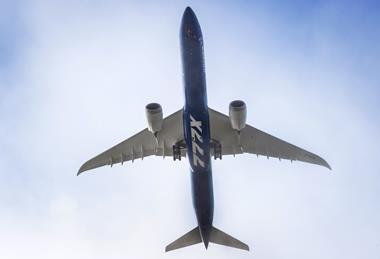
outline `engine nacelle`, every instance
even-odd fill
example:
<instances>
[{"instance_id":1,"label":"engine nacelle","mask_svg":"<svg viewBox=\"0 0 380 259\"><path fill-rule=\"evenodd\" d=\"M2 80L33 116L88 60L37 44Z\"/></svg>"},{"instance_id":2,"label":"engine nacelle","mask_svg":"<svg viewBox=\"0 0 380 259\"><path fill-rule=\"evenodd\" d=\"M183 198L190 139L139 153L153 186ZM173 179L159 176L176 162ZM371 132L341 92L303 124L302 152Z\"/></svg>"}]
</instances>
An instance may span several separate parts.
<instances>
[{"instance_id":1,"label":"engine nacelle","mask_svg":"<svg viewBox=\"0 0 380 259\"><path fill-rule=\"evenodd\" d=\"M163 121L163 114L161 105L157 103L150 103L146 105L146 114L148 125L148 130L153 133L155 134L161 130Z\"/></svg>"},{"instance_id":2,"label":"engine nacelle","mask_svg":"<svg viewBox=\"0 0 380 259\"><path fill-rule=\"evenodd\" d=\"M245 127L246 121L247 110L246 105L243 101L239 100L235 100L230 103L229 108L229 116L231 125L234 130L240 131Z\"/></svg>"}]
</instances>

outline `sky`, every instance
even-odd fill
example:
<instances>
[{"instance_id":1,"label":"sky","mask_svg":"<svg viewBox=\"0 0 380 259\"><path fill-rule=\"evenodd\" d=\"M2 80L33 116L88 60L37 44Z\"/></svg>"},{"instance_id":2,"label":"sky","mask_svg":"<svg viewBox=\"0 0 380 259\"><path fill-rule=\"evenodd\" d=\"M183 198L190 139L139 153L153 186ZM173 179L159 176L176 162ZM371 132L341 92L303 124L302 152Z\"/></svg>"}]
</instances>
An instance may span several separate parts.
<instances>
[{"instance_id":1,"label":"sky","mask_svg":"<svg viewBox=\"0 0 380 259\"><path fill-rule=\"evenodd\" d=\"M51 1L13 1L1 0L0 8L0 258L230 258L357 258L380 259L380 163L380 77L380 7L376 1L193 1ZM247 123L321 156L332 166L332 172L322 167L298 162L280 161L246 154L213 162L215 209L213 225L248 244L252 250L248 252L211 244L207 252L201 244L164 254L164 247L194 227L196 220L191 201L189 162L152 157L119 166L99 168L77 177L76 173L83 162L134 134L147 126L144 107L149 102L160 102L165 116L183 107L183 91L179 43L179 28L185 6L192 6L202 27L204 42L209 106L227 114L229 101L243 99L248 107Z\"/></svg>"}]
</instances>

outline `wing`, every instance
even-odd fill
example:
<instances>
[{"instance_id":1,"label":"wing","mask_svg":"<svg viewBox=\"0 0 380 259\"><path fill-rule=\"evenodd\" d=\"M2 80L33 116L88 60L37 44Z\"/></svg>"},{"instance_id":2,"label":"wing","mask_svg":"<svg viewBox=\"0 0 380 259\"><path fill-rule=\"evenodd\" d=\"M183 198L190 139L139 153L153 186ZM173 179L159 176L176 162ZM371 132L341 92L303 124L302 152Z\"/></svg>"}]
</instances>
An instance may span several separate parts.
<instances>
[{"instance_id":1,"label":"wing","mask_svg":"<svg viewBox=\"0 0 380 259\"><path fill-rule=\"evenodd\" d=\"M233 155L237 154L248 153L281 159L287 159L293 161L301 161L323 166L331 169L328 163L322 158L310 152L282 140L248 125L246 125L240 133L240 137L236 131L232 129L230 122L229 117L221 113L209 108L210 127L211 133L211 138L221 144L222 155Z\"/></svg>"},{"instance_id":2,"label":"wing","mask_svg":"<svg viewBox=\"0 0 380 259\"><path fill-rule=\"evenodd\" d=\"M88 161L81 166L78 172L78 175L85 171L107 165L113 166L111 165L118 163L122 164L127 161L133 161L139 158L143 159L145 157L153 155L160 156L173 156L173 145L183 141L184 137L183 128L182 109L166 117L163 121L162 129L157 136L157 141L152 132L149 132L147 128L136 134L130 138L109 149ZM181 148L181 156L186 156L186 150Z\"/></svg>"}]
</instances>

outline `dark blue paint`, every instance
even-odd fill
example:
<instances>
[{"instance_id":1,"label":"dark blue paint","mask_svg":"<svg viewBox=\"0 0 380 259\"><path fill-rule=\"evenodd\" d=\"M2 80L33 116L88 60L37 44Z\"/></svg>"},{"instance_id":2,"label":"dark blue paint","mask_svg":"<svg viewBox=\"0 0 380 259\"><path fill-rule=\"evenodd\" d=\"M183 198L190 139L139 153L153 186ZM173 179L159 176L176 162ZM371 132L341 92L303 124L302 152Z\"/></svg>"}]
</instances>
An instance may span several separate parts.
<instances>
[{"instance_id":1,"label":"dark blue paint","mask_svg":"<svg viewBox=\"0 0 380 259\"><path fill-rule=\"evenodd\" d=\"M197 19L191 8L187 7L183 15L180 32L181 53L182 59L185 99L185 103L183 115L184 131L184 135L188 152L188 156L191 168L192 192L193 203L202 239L207 249L209 241L209 236L212 226L214 206L213 195L212 174L210 156L210 133L206 86L203 41L201 29ZM201 135L201 140L192 138L191 119L190 115L197 121L201 122L201 133L198 128L192 127ZM199 164L194 164L194 156L198 156L200 160L204 163L204 167ZM203 156L197 148L194 151L194 141L203 151Z\"/></svg>"}]
</instances>

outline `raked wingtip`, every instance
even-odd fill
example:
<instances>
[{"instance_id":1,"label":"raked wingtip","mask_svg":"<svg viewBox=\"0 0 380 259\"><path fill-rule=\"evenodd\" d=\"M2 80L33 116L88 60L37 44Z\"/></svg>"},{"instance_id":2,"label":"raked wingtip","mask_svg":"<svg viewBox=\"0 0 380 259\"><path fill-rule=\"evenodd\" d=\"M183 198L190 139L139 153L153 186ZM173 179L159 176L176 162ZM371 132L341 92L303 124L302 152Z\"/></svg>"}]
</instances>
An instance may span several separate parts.
<instances>
[{"instance_id":1,"label":"raked wingtip","mask_svg":"<svg viewBox=\"0 0 380 259\"><path fill-rule=\"evenodd\" d=\"M331 172L332 170L332 169L328 162L327 161L323 159L324 165L327 169L328 168Z\"/></svg>"},{"instance_id":2,"label":"raked wingtip","mask_svg":"<svg viewBox=\"0 0 380 259\"><path fill-rule=\"evenodd\" d=\"M78 176L83 173L83 172L87 170L85 167L85 164L81 166L77 173L77 177Z\"/></svg>"}]
</instances>

